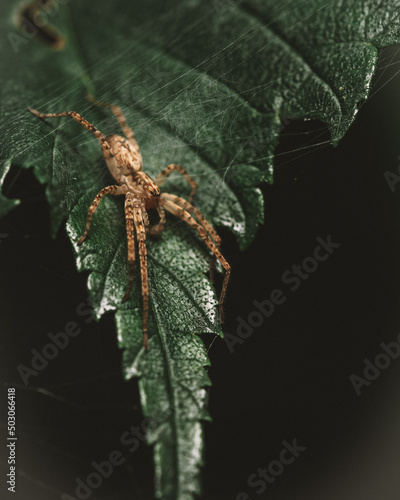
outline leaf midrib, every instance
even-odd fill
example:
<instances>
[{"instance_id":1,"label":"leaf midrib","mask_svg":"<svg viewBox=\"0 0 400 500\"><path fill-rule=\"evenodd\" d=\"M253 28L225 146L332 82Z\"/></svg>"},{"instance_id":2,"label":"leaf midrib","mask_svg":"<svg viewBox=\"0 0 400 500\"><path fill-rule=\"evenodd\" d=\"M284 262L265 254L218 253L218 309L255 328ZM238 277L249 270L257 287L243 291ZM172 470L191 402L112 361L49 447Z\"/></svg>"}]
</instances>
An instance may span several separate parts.
<instances>
[{"instance_id":1,"label":"leaf midrib","mask_svg":"<svg viewBox=\"0 0 400 500\"><path fill-rule=\"evenodd\" d=\"M180 492L180 466L178 445L179 425L177 418L177 413L174 387L173 383L177 380L173 371L170 354L167 345L165 332L159 317L157 309L159 307L152 301L151 301L153 312L157 325L157 330L163 355L166 361L166 372L168 380L168 392L170 396L169 399L171 403L173 415L173 420L172 431L174 435L173 443L174 451L174 458L176 474L175 477L175 490L177 494L177 498L179 498Z\"/></svg>"}]
</instances>

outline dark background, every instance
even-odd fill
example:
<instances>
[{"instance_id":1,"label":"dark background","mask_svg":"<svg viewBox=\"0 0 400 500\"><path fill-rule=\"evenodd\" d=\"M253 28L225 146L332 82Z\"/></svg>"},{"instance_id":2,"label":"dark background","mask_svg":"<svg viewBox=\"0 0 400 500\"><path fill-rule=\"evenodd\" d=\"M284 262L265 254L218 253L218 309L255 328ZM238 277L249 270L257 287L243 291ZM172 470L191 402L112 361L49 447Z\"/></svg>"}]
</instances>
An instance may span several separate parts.
<instances>
[{"instance_id":1,"label":"dark background","mask_svg":"<svg viewBox=\"0 0 400 500\"><path fill-rule=\"evenodd\" d=\"M398 48L383 51L369 101L362 105L355 123L336 149L330 145L326 127L320 122L292 122L283 129L276 157L275 185L265 187L265 223L250 248L240 253L233 237L223 231L223 252L233 268L226 309L225 331L235 335L239 316L245 320L254 309L253 300L265 300L274 288L285 289L287 300L231 354L223 340L217 339L210 349L212 387L208 394L213 422L205 424L205 467L202 471L204 499L234 499L243 491L253 499L294 500L399 499L400 487L398 468L400 457L400 360L394 360L358 397L349 379L351 373L362 376L365 358L372 361L382 350L378 344L395 341L400 329L400 182L392 193L383 174L389 170L397 175L400 162L400 85ZM34 500L59 498L64 492L74 496L75 478L85 479L92 470L91 461L102 462L114 449L121 449L120 437L132 424L139 425L143 420L136 381L123 382L113 314L106 314L100 322L86 323L77 313L77 306L86 300L86 275L77 273L72 250L64 229L51 241L49 213L43 189L30 172L13 169L6 181L5 193L23 202L0 222L0 233L9 235L0 240L1 301L0 312L4 381L17 389L18 463L17 493L13 498ZM152 499L153 481L152 450L143 443L135 453L125 453L126 462L89 497L93 499ZM25 387L18 373L18 365L30 365L32 348L41 349L48 341L47 333L62 331L68 321L75 321L83 330L58 357ZM312 255L318 239L329 236L341 246L295 291L291 292L281 279L283 272ZM279 457L283 440L294 441L307 449L260 494L246 484L249 476ZM5 408L6 390L4 386L1 408ZM4 465L1 482L4 488L6 469ZM2 410L1 423L6 421Z\"/></svg>"}]
</instances>

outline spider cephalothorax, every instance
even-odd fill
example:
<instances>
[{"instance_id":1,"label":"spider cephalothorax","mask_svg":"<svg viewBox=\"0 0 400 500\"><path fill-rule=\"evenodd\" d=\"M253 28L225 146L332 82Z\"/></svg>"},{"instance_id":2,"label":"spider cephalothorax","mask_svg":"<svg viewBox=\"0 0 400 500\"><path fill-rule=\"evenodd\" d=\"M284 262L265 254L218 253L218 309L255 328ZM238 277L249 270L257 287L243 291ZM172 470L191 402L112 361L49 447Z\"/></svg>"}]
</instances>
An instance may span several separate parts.
<instances>
[{"instance_id":1,"label":"spider cephalothorax","mask_svg":"<svg viewBox=\"0 0 400 500\"><path fill-rule=\"evenodd\" d=\"M102 198L108 194L125 196L125 213L128 249L129 275L129 286L122 300L123 302L127 300L133 285L135 254L135 233L138 246L140 264L143 306L143 331L144 349L148 347L147 327L148 321L148 301L149 293L147 268L146 233L159 234L164 228L166 222L165 209L187 223L196 230L213 254L211 269L211 275L216 257L225 269L225 273L220 300L220 313L222 321L222 307L228 283L231 268L219 250L221 239L200 211L191 204L198 185L182 166L175 164L170 164L153 180L142 169L142 158L139 148L132 131L119 107L96 101L92 97L94 103L111 109L120 124L125 136L113 135L105 136L79 114L73 111L59 113L43 114L29 107L32 113L41 118L64 117L69 116L79 123L99 139L105 160L112 175L118 184L108 186L99 191L89 208L85 231L78 241L78 245L82 244L89 232L92 218ZM175 195L160 192L160 187L173 171L178 171L187 181L192 189L188 201ZM147 210L156 209L161 220L150 229Z\"/></svg>"}]
</instances>

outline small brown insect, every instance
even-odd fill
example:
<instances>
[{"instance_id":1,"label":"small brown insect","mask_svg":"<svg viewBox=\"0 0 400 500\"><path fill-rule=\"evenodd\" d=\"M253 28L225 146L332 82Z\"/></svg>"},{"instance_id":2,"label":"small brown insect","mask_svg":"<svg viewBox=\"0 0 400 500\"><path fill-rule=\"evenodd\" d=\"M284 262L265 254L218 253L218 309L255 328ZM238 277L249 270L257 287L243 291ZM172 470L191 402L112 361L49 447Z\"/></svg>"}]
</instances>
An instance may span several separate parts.
<instances>
[{"instance_id":1,"label":"small brown insect","mask_svg":"<svg viewBox=\"0 0 400 500\"><path fill-rule=\"evenodd\" d=\"M142 169L142 158L138 144L121 110L118 106L96 101L92 98L94 103L111 109L119 123L125 136L115 135L105 136L79 114L73 111L46 114L40 113L34 109L28 108L32 113L40 118L65 117L71 117L94 135L100 142L104 157L110 172L119 185L109 185L98 192L89 209L85 232L79 240L78 245L82 244L88 234L92 218L102 198L108 194L116 196L125 194L125 213L128 249L129 275L129 286L121 302L127 301L133 285L135 254L135 234L137 239L140 262L143 305L143 338L145 351L148 347L147 327L148 323L148 300L149 294L147 266L146 233L158 234L164 229L166 221L165 209L179 218L196 230L213 254L210 270L211 277L216 257L225 269L225 273L220 298L220 310L221 322L223 318L223 304L229 279L231 268L219 250L221 239L200 211L191 204L197 188L197 184L181 165L171 164L162 170L153 181ZM160 187L174 170L178 172L187 180L192 189L188 201L173 194L161 193ZM160 218L157 224L150 228L147 210L156 209Z\"/></svg>"}]
</instances>

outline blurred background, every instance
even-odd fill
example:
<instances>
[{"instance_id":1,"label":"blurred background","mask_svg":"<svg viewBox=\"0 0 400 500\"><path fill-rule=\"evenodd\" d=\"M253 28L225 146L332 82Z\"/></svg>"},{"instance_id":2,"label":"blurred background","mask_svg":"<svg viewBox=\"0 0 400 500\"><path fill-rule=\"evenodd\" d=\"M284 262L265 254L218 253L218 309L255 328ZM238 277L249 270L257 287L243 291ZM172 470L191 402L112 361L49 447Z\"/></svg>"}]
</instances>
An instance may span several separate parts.
<instances>
[{"instance_id":1,"label":"blurred background","mask_svg":"<svg viewBox=\"0 0 400 500\"><path fill-rule=\"evenodd\" d=\"M318 121L290 122L284 126L276 156L275 184L262 187L265 195L265 222L251 247L240 253L233 237L223 230L223 252L233 268L226 308L225 332L236 334L239 316L245 321L254 310L253 300L264 301L276 287L284 290L287 299L231 353L224 340L204 337L212 364L208 371L213 384L209 391L209 408L214 422L204 424L205 440L202 499L341 500L393 500L399 498L400 426L400 358L394 361L358 396L349 378L353 374L363 377L365 359L372 361L383 351L379 344L396 341L400 326L400 182L391 191L384 173L400 174L400 55L397 47L382 51L370 98L362 105L355 122L337 148L332 147L326 127ZM64 492L75 498L76 477L84 481L92 470L91 461L105 461L114 449L124 451L125 462L89 497L93 499L151 499L153 495L152 449L142 443L134 453L128 453L120 444L121 434L142 422L137 382L123 380L113 314L106 314L98 324L76 310L87 298L85 275L77 273L72 250L64 228L51 240L49 214L43 186L36 181L31 171L11 170L3 192L22 200L21 204L0 221L0 267L1 285L0 318L3 380L17 390L18 462L18 499L41 500L59 498ZM48 343L48 334L60 332L72 320L83 330L57 358L24 385L16 367L30 365L31 351ZM329 237L341 246L292 292L281 280L284 272L313 254L318 239ZM247 483L250 476L279 458L285 440L292 444L293 440L306 449L259 493ZM6 420L2 409L1 424Z\"/></svg>"}]
</instances>

